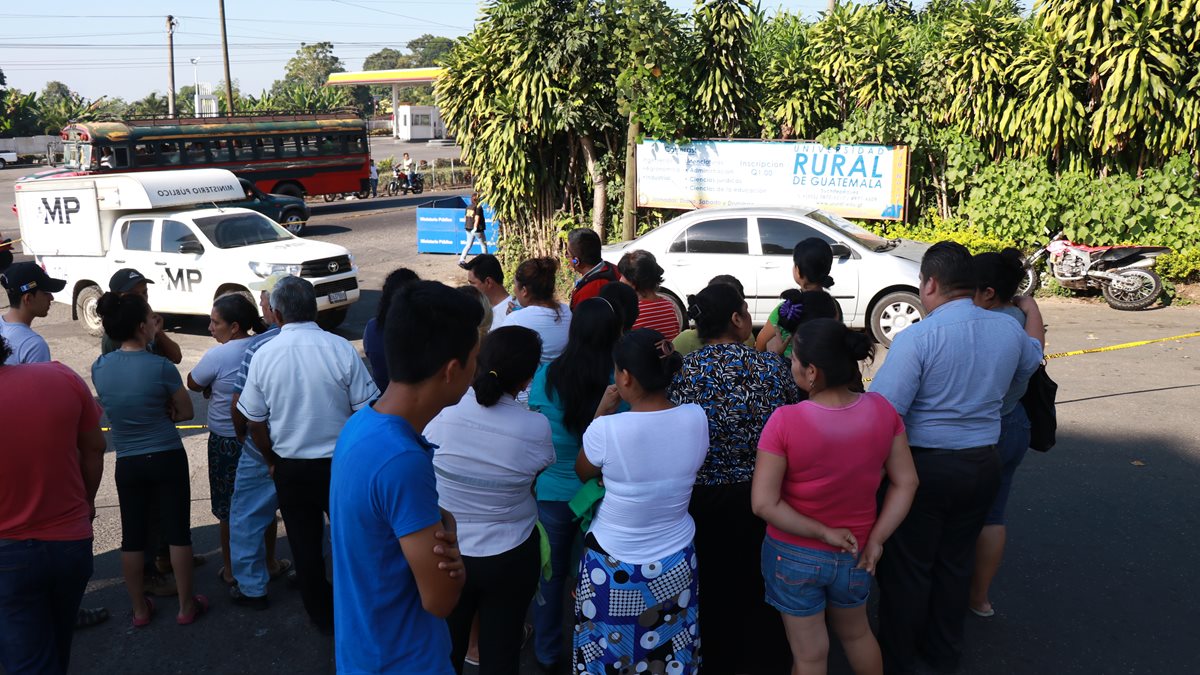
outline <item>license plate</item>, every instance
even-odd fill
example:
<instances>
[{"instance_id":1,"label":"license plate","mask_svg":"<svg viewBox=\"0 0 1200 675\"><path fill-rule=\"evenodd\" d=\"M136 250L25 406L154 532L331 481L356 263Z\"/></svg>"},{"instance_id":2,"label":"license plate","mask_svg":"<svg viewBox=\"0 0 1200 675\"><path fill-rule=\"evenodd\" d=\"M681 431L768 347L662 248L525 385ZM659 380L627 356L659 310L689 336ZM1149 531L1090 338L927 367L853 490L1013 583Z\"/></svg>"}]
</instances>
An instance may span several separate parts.
<instances>
[{"instance_id":1,"label":"license plate","mask_svg":"<svg viewBox=\"0 0 1200 675\"><path fill-rule=\"evenodd\" d=\"M331 293L328 297L330 304L344 302L347 300L347 291L336 291Z\"/></svg>"}]
</instances>

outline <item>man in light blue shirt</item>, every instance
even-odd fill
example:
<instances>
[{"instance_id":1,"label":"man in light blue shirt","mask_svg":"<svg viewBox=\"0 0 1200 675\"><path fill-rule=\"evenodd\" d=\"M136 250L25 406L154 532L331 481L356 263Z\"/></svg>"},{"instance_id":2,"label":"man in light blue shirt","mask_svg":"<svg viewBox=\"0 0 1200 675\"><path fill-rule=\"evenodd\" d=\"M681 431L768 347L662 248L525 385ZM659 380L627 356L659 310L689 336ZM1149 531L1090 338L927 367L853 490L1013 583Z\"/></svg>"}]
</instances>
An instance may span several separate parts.
<instances>
[{"instance_id":1,"label":"man in light blue shirt","mask_svg":"<svg viewBox=\"0 0 1200 675\"><path fill-rule=\"evenodd\" d=\"M880 638L887 673L909 673L915 670L918 650L936 669L953 670L960 661L974 546L1000 481L1001 465L994 446L1000 435L1000 413L1004 397L1015 388L1023 389L1042 359L1041 345L1009 317L974 306L972 299L974 287L970 253L958 243L940 242L929 249L922 260L920 297L929 315L897 336L870 390L884 395L903 417L921 483L908 516L888 542L888 554L881 559L877 574L881 589Z\"/></svg>"}]
</instances>

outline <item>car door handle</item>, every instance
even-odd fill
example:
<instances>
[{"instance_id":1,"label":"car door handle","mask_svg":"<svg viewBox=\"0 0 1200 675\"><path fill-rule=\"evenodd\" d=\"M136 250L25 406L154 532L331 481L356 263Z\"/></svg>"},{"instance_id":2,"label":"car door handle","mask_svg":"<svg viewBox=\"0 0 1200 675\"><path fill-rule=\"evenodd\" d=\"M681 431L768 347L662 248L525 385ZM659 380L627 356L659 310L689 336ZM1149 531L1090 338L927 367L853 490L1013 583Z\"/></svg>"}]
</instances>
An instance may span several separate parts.
<instances>
[{"instance_id":1,"label":"car door handle","mask_svg":"<svg viewBox=\"0 0 1200 675\"><path fill-rule=\"evenodd\" d=\"M169 263L166 262L156 261L155 264L161 266L165 266Z\"/></svg>"},{"instance_id":2,"label":"car door handle","mask_svg":"<svg viewBox=\"0 0 1200 675\"><path fill-rule=\"evenodd\" d=\"M127 261L123 260L115 260L112 262L119 264L123 264Z\"/></svg>"}]
</instances>

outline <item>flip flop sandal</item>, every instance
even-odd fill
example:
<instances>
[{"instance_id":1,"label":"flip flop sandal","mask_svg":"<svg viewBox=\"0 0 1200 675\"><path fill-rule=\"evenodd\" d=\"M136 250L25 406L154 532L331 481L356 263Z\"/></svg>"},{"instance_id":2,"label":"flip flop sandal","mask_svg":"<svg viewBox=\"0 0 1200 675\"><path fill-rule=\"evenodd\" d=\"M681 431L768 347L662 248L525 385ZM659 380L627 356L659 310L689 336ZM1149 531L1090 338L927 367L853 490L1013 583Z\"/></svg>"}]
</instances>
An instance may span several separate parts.
<instances>
[{"instance_id":1,"label":"flip flop sandal","mask_svg":"<svg viewBox=\"0 0 1200 675\"><path fill-rule=\"evenodd\" d=\"M219 582L227 586L236 586L237 584L236 578L229 580L225 580L225 567L223 566L217 569L216 576Z\"/></svg>"},{"instance_id":2,"label":"flip flop sandal","mask_svg":"<svg viewBox=\"0 0 1200 675\"><path fill-rule=\"evenodd\" d=\"M192 597L196 608L190 616L183 616L177 615L177 625L191 625L201 616L208 612L209 608L209 600L203 595L197 594Z\"/></svg>"},{"instance_id":3,"label":"flip flop sandal","mask_svg":"<svg viewBox=\"0 0 1200 675\"><path fill-rule=\"evenodd\" d=\"M155 606L152 598L146 596L145 600L148 608L148 612L146 617L142 619L138 619L135 612L131 623L134 628L142 628L149 625L155 613Z\"/></svg>"},{"instance_id":4,"label":"flip flop sandal","mask_svg":"<svg viewBox=\"0 0 1200 675\"><path fill-rule=\"evenodd\" d=\"M276 571L269 574L270 581L274 581L285 576L293 569L293 563L288 559L278 559L278 567Z\"/></svg>"},{"instance_id":5,"label":"flip flop sandal","mask_svg":"<svg viewBox=\"0 0 1200 675\"><path fill-rule=\"evenodd\" d=\"M77 613L75 624L75 629L80 629L98 625L106 621L109 617L109 611L105 608L101 607L99 608L80 608Z\"/></svg>"},{"instance_id":6,"label":"flip flop sandal","mask_svg":"<svg viewBox=\"0 0 1200 675\"><path fill-rule=\"evenodd\" d=\"M989 618L994 616L995 612L994 608L990 608L986 610L977 609L973 606L969 608L973 614L982 618Z\"/></svg>"}]
</instances>

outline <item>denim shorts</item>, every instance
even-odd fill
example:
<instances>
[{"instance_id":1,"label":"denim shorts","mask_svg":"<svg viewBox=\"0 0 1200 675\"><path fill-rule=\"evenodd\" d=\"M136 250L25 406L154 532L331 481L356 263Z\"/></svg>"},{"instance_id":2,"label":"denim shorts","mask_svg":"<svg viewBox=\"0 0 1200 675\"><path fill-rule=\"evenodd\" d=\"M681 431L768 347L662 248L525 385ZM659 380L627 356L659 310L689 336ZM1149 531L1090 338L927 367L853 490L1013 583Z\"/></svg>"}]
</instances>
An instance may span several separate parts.
<instances>
[{"instance_id":1,"label":"denim shorts","mask_svg":"<svg viewBox=\"0 0 1200 675\"><path fill-rule=\"evenodd\" d=\"M852 608L861 606L868 600L873 578L866 570L856 568L858 561L856 554L825 551L791 545L767 536L762 545L761 568L766 590L766 602L785 614L803 617L815 615L823 611L827 603L836 608Z\"/></svg>"}]
</instances>

